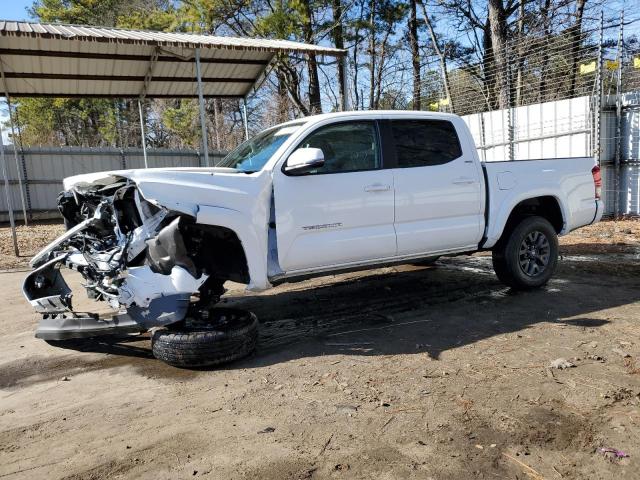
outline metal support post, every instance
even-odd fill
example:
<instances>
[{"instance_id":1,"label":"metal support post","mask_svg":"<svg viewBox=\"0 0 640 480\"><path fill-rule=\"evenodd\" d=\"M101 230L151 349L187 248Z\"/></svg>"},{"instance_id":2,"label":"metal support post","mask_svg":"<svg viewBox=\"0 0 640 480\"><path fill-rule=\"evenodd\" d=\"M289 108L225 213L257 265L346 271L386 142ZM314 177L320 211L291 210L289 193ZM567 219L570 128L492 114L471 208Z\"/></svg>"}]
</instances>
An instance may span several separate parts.
<instances>
[{"instance_id":1,"label":"metal support post","mask_svg":"<svg viewBox=\"0 0 640 480\"><path fill-rule=\"evenodd\" d=\"M484 113L480 111L479 115L480 129L480 143L482 148L481 152L482 156L482 161L486 163L486 135L485 128Z\"/></svg>"},{"instance_id":2,"label":"metal support post","mask_svg":"<svg viewBox=\"0 0 640 480\"><path fill-rule=\"evenodd\" d=\"M342 100L342 106L341 104L342 111L347 111L351 109L350 101L349 96L349 91L348 68L348 59L346 53L343 58L342 65L343 75L342 73L343 85L343 90L344 94Z\"/></svg>"},{"instance_id":3,"label":"metal support post","mask_svg":"<svg viewBox=\"0 0 640 480\"><path fill-rule=\"evenodd\" d=\"M142 102L143 102L142 96L138 101L139 116L140 120L141 134L141 139L143 152L144 164L145 168L148 168L148 162L146 146L146 141L143 110Z\"/></svg>"},{"instance_id":4,"label":"metal support post","mask_svg":"<svg viewBox=\"0 0 640 480\"><path fill-rule=\"evenodd\" d=\"M508 101L507 114L507 121L509 148L508 147L509 155L509 160L512 161L515 159L515 147L514 143L515 137L515 131L514 127L515 121L515 111L513 107L511 87L511 73L508 65L510 64L511 50L509 47L509 41L506 44L506 52L507 61L504 67L505 69L504 73L506 80L507 97Z\"/></svg>"},{"instance_id":5,"label":"metal support post","mask_svg":"<svg viewBox=\"0 0 640 480\"><path fill-rule=\"evenodd\" d=\"M242 102L243 121L244 125L245 135L245 140L249 140L248 123L247 104L246 97L243 97Z\"/></svg>"},{"instance_id":6,"label":"metal support post","mask_svg":"<svg viewBox=\"0 0 640 480\"><path fill-rule=\"evenodd\" d=\"M160 50L157 46L153 51L143 83L143 87L138 100L139 117L141 129L141 141L143 150L144 164L145 168L148 168L148 161L146 145L145 125L144 118L143 106L149 86L153 77L153 71L159 55Z\"/></svg>"},{"instance_id":7,"label":"metal support post","mask_svg":"<svg viewBox=\"0 0 640 480\"><path fill-rule=\"evenodd\" d=\"M9 187L8 173L4 148L4 142L2 136L2 129L0 124L0 155L2 163L2 170L4 181L6 201L9 218L10 222L15 256L19 256L19 250L17 240L15 220L14 218L13 209Z\"/></svg>"},{"instance_id":8,"label":"metal support post","mask_svg":"<svg viewBox=\"0 0 640 480\"><path fill-rule=\"evenodd\" d=\"M603 35L604 27L603 12L601 9L600 16L600 20L597 63L596 82L594 94L595 99L594 118L594 144L595 148L594 155L599 166L601 163L601 119L602 101L603 83L602 79L603 61Z\"/></svg>"},{"instance_id":9,"label":"metal support post","mask_svg":"<svg viewBox=\"0 0 640 480\"><path fill-rule=\"evenodd\" d=\"M210 167L209 159L208 140L207 135L206 120L201 72L200 53L200 48L196 48L195 51L196 73L197 81L197 86L199 105L200 121L201 125L202 139L204 158L205 167Z\"/></svg>"},{"instance_id":10,"label":"metal support post","mask_svg":"<svg viewBox=\"0 0 640 480\"><path fill-rule=\"evenodd\" d=\"M0 75L2 79L3 87L5 95L5 99L7 104L12 136L13 141L12 142L13 147L17 178L19 185L24 224L28 226L28 220L26 212L26 205L21 172L16 144L16 135L12 112L11 111L11 103L5 76L3 63L0 58Z\"/></svg>"},{"instance_id":11,"label":"metal support post","mask_svg":"<svg viewBox=\"0 0 640 480\"><path fill-rule=\"evenodd\" d=\"M622 136L622 70L624 42L624 9L621 13L620 21L618 42L617 49L617 68L616 91L616 132L615 145L614 168L614 188L615 192L614 203L614 218L618 218L622 212L620 206L621 201L620 196L620 180Z\"/></svg>"}]
</instances>

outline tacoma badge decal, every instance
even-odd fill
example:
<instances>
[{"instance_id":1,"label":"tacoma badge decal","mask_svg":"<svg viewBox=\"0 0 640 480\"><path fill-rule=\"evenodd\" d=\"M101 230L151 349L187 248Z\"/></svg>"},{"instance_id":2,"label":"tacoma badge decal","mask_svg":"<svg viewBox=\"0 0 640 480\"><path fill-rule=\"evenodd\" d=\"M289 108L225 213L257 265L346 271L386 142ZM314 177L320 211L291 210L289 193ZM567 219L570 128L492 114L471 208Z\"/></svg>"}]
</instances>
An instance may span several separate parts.
<instances>
[{"instance_id":1,"label":"tacoma badge decal","mask_svg":"<svg viewBox=\"0 0 640 480\"><path fill-rule=\"evenodd\" d=\"M305 230L317 230L321 229L332 228L341 227L343 223L331 223L329 224L323 224L317 225L303 226L302 228Z\"/></svg>"}]
</instances>

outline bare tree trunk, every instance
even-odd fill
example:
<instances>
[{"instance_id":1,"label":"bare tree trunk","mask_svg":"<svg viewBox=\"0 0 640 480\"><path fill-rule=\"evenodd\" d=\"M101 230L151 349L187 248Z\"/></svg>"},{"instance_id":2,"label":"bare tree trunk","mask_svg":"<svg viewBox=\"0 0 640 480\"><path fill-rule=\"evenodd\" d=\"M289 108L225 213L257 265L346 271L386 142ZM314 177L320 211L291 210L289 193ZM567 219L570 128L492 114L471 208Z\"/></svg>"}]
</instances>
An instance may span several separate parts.
<instances>
[{"instance_id":1,"label":"bare tree trunk","mask_svg":"<svg viewBox=\"0 0 640 480\"><path fill-rule=\"evenodd\" d=\"M308 61L309 88L308 92L310 107L310 113L315 114L322 113L322 107L321 103L320 92L317 63L315 54L310 53Z\"/></svg>"},{"instance_id":2,"label":"bare tree trunk","mask_svg":"<svg viewBox=\"0 0 640 480\"><path fill-rule=\"evenodd\" d=\"M309 110L311 114L322 113L317 61L314 53L308 53L308 84ZM302 29L305 42L309 43L313 43L313 15L310 4L310 0L304 0L301 5L302 7Z\"/></svg>"},{"instance_id":3,"label":"bare tree trunk","mask_svg":"<svg viewBox=\"0 0 640 480\"><path fill-rule=\"evenodd\" d=\"M521 0L519 6L518 29L518 45L517 50L518 58L517 69L516 92L516 106L522 105L523 74L524 60L525 53L524 46L524 16L525 12L524 5L524 0Z\"/></svg>"},{"instance_id":4,"label":"bare tree trunk","mask_svg":"<svg viewBox=\"0 0 640 480\"><path fill-rule=\"evenodd\" d=\"M418 45L417 12L416 0L411 0L410 5L410 14L408 26L409 38L412 57L413 81L413 100L412 102L413 110L421 110L421 82L420 59Z\"/></svg>"},{"instance_id":5,"label":"bare tree trunk","mask_svg":"<svg viewBox=\"0 0 640 480\"><path fill-rule=\"evenodd\" d=\"M341 0L332 0L333 18L335 26L333 31L334 41L335 48L344 49L344 42L342 18L342 9ZM347 92L345 90L345 68L346 56L340 56L337 61L339 92L339 101L342 108L347 104L346 99Z\"/></svg>"},{"instance_id":6,"label":"bare tree trunk","mask_svg":"<svg viewBox=\"0 0 640 480\"><path fill-rule=\"evenodd\" d=\"M278 102L276 115L277 119L277 123L281 123L286 121L290 119L289 115L290 107L290 101L288 93L287 81L284 72L280 69L276 69L277 84L277 88Z\"/></svg>"},{"instance_id":7,"label":"bare tree trunk","mask_svg":"<svg viewBox=\"0 0 640 480\"><path fill-rule=\"evenodd\" d=\"M541 9L541 14L543 18L544 28L543 50L540 79L538 92L539 102L544 102L545 100L547 65L549 58L547 44L550 33L550 20L549 16L551 4L551 0L545 0L545 1Z\"/></svg>"},{"instance_id":8,"label":"bare tree trunk","mask_svg":"<svg viewBox=\"0 0 640 480\"><path fill-rule=\"evenodd\" d=\"M375 101L375 82L376 60L376 33L375 18L376 2L375 0L371 0L370 5L370 11L369 30L370 28L369 36L369 54L370 60L369 64L370 68L370 81L369 104L369 109L374 109Z\"/></svg>"},{"instance_id":9,"label":"bare tree trunk","mask_svg":"<svg viewBox=\"0 0 640 480\"><path fill-rule=\"evenodd\" d=\"M497 107L497 103L495 95L496 90L495 71L495 62L493 54L492 40L490 30L489 20L487 19L484 29L483 38L483 80L484 92L486 100L487 108L491 110Z\"/></svg>"},{"instance_id":10,"label":"bare tree trunk","mask_svg":"<svg viewBox=\"0 0 640 480\"><path fill-rule=\"evenodd\" d=\"M388 41L392 33L393 25L389 24L382 41L379 45L379 62L377 62L377 69L375 87L375 91L373 109L379 109L382 92L382 82L387 52Z\"/></svg>"},{"instance_id":11,"label":"bare tree trunk","mask_svg":"<svg viewBox=\"0 0 640 480\"><path fill-rule=\"evenodd\" d=\"M449 99L451 111L455 113L454 100L451 95L450 82L447 65L446 55L445 54L440 47L438 41L435 31L429 17L424 4L421 0L417 0L417 2L421 7L425 22L428 29L434 50L439 59L444 89L445 96Z\"/></svg>"},{"instance_id":12,"label":"bare tree trunk","mask_svg":"<svg viewBox=\"0 0 640 480\"><path fill-rule=\"evenodd\" d=\"M506 51L506 18L503 0L488 0L488 14L495 66L496 82L498 90L498 104L499 108L504 109L509 107L509 92L507 74L508 76L508 67Z\"/></svg>"},{"instance_id":13,"label":"bare tree trunk","mask_svg":"<svg viewBox=\"0 0 640 480\"><path fill-rule=\"evenodd\" d=\"M300 95L300 79L298 73L295 68L290 65L286 57L282 57L277 67L278 78L283 84L288 94L289 99L292 101L294 106L299 110L302 115L306 116L310 114L309 108L303 102Z\"/></svg>"},{"instance_id":14,"label":"bare tree trunk","mask_svg":"<svg viewBox=\"0 0 640 480\"><path fill-rule=\"evenodd\" d=\"M354 99L355 109L360 109L360 98L358 88L358 75L359 71L358 64L358 54L357 50L358 40L358 35L356 32L356 40L353 51L353 67L354 75L353 79L354 95Z\"/></svg>"},{"instance_id":15,"label":"bare tree trunk","mask_svg":"<svg viewBox=\"0 0 640 480\"><path fill-rule=\"evenodd\" d=\"M220 104L221 100L219 98L215 98L213 101L214 124L214 128L216 143L216 149L220 151L221 149L220 135L221 125L221 111Z\"/></svg>"},{"instance_id":16,"label":"bare tree trunk","mask_svg":"<svg viewBox=\"0 0 640 480\"><path fill-rule=\"evenodd\" d=\"M354 74L353 79L354 103L356 110L364 109L364 93L359 84L359 64L358 60L360 43L366 38L360 34L361 28L365 23L365 11L368 0L360 0L359 4L360 6L360 10L358 19L355 23L353 36L354 40L353 53L353 70Z\"/></svg>"},{"instance_id":17,"label":"bare tree trunk","mask_svg":"<svg viewBox=\"0 0 640 480\"><path fill-rule=\"evenodd\" d=\"M571 74L571 82L569 92L570 97L574 97L578 74L578 66L581 43L581 33L585 5L587 0L576 0L575 22L571 29L570 42L571 40L571 46L572 66L570 76Z\"/></svg>"}]
</instances>

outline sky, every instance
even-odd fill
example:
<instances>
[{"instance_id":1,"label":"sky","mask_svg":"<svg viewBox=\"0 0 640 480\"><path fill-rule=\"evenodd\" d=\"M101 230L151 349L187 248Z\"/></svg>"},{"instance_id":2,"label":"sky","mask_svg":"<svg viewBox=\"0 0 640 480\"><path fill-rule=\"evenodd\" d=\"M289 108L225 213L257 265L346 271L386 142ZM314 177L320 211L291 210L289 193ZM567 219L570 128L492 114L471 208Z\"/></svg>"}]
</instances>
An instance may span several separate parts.
<instances>
[{"instance_id":1,"label":"sky","mask_svg":"<svg viewBox=\"0 0 640 480\"><path fill-rule=\"evenodd\" d=\"M1 7L0 8L0 19L23 20L29 19L29 16L26 10L28 6L29 7L33 4L33 0L0 0Z\"/></svg>"}]
</instances>

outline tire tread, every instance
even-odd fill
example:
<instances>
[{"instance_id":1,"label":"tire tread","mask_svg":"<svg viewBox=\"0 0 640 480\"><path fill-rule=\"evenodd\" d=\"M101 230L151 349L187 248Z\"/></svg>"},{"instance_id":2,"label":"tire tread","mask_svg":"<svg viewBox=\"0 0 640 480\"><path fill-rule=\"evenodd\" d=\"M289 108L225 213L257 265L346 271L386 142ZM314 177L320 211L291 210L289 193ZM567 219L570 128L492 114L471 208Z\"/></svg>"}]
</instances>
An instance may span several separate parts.
<instances>
[{"instance_id":1,"label":"tire tread","mask_svg":"<svg viewBox=\"0 0 640 480\"><path fill-rule=\"evenodd\" d=\"M199 330L175 331L164 329L155 331L152 337L152 350L155 357L171 365L184 368L205 367L215 366L241 359L252 353L256 349L258 338L258 321L253 313L247 312L250 317L246 325L226 330Z\"/></svg>"}]
</instances>

